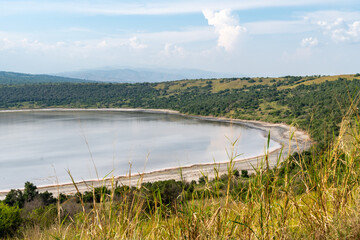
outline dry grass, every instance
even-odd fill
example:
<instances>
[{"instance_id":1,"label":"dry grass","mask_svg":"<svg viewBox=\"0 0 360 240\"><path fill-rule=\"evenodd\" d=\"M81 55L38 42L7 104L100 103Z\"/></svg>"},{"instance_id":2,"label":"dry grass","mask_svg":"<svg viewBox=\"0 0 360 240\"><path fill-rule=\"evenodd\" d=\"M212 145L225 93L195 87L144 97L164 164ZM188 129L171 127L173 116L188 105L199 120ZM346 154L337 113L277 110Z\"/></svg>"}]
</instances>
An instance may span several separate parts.
<instances>
[{"instance_id":1,"label":"dry grass","mask_svg":"<svg viewBox=\"0 0 360 240\"><path fill-rule=\"evenodd\" d=\"M83 210L67 223L58 223L46 229L35 227L24 229L21 238L28 239L360 239L360 214L358 210L360 206L360 158L360 119L355 110L350 110L347 117L353 117L351 130L347 131L351 137L352 146L343 152L341 135L325 152L312 152L311 157L300 154L297 158L291 157L281 165L280 163L273 169L268 168L266 154L261 165L256 169L256 174L248 180L246 187L241 195L232 188L233 180L233 160L237 156L234 151L235 141L229 151L228 179L224 194L220 197L216 175L214 183L206 182L203 191L208 193L208 197L191 197L187 200L181 200L171 212L162 202L161 197L154 195L155 206L149 211L145 211L144 207L148 204L148 199L143 199L141 189L132 196L126 191L122 193L121 201L115 201L114 183L109 194L103 194L99 202L93 202L91 210L87 209L82 201ZM185 199L182 193L178 199Z\"/></svg>"},{"instance_id":2,"label":"dry grass","mask_svg":"<svg viewBox=\"0 0 360 240\"><path fill-rule=\"evenodd\" d=\"M216 93L228 89L241 89L245 87L245 86L249 87L255 85L272 85L286 80L287 79L282 77L274 78L256 78L251 78L256 82L254 82L239 78L231 79L203 79L187 80L183 80L168 82L164 82L156 84L155 89L165 89L167 85L167 94L170 96L179 91L185 91L190 88L195 86L199 87L203 87L207 85L207 81L212 81L212 93ZM337 80L341 78L348 80L356 79L360 79L360 76L357 77L353 74L346 75L324 76L303 76L300 83L294 83L289 85L279 86L277 90L281 90L290 88L294 88L300 85L304 85L319 84L328 81L333 81Z\"/></svg>"},{"instance_id":3,"label":"dry grass","mask_svg":"<svg viewBox=\"0 0 360 240\"><path fill-rule=\"evenodd\" d=\"M294 88L300 85L306 85L319 84L323 83L327 81L335 81L339 79L340 78L346 79L347 80L360 79L360 77L355 77L355 75L354 74L344 75L326 76L322 76L314 79L310 78L304 78L307 80L301 83L290 86L282 86L278 88L280 90L290 88Z\"/></svg>"}]
</instances>

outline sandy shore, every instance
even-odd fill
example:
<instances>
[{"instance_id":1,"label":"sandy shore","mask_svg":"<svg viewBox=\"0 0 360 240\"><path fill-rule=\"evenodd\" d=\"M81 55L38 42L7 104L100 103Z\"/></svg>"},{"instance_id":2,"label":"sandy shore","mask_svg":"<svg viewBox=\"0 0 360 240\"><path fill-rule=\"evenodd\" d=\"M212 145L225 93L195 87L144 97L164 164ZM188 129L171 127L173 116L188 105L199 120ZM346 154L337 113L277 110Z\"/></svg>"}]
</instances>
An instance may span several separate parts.
<instances>
[{"instance_id":1,"label":"sandy shore","mask_svg":"<svg viewBox=\"0 0 360 240\"><path fill-rule=\"evenodd\" d=\"M233 124L238 124L247 127L257 129L262 132L266 137L270 131L271 140L275 141L281 144L282 148L282 153L280 157L281 148L277 149L269 153L269 165L272 167L285 158L290 154L294 152L301 152L309 148L311 144L311 139L307 133L285 124L274 124L265 122L214 117L198 116L191 116L179 113L179 111L159 109L134 109L128 108L80 109L50 108L48 109L36 109L14 110L1 110L0 113L13 112L24 112L41 111L45 112L54 111L105 111L128 112L141 112L150 113L171 114L180 115L210 121L214 121L227 122ZM197 164L190 166L179 168L166 169L138 174L134 174L125 176L117 176L113 178L104 180L89 180L76 183L78 188L82 192L86 191L94 187L105 185L110 186L113 180L119 184L135 186L143 182L150 182L173 179L180 181L181 177L187 181L197 180L204 174L212 178L214 175L214 168L218 169L220 175L227 172L228 162L221 163ZM259 156L235 161L234 168L241 170L247 170L251 173L254 172L253 167L257 167L265 156ZM68 183L56 185L38 187L39 192L50 191L56 196L59 192L67 194L74 194L76 191L73 184ZM0 192L0 200L4 198L8 192ZM289 139L293 134L293 139Z\"/></svg>"}]
</instances>

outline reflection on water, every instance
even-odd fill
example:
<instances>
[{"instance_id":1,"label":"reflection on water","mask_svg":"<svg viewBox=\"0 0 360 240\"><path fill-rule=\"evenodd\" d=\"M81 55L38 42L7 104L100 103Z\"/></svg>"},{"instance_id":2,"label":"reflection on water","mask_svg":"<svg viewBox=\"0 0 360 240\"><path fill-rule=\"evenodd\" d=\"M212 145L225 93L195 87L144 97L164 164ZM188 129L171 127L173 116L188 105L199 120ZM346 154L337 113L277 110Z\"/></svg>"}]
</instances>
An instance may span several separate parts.
<instances>
[{"instance_id":1,"label":"reflection on water","mask_svg":"<svg viewBox=\"0 0 360 240\"><path fill-rule=\"evenodd\" d=\"M262 133L256 130L223 123L206 121L174 115L127 112L18 112L14 113L0 113L0 189L21 188L26 181L30 181L38 185L55 184L55 172L60 182L69 182L70 179L65 170L69 168L76 180L96 178L92 157L101 178L113 170L115 175L125 175L129 169L129 161L132 165L132 172L142 172L146 163L146 171L183 166L201 163L222 162L227 160L226 149L230 146L228 138L233 141L238 138L237 152L242 154L240 158L245 158L258 155L263 153L266 140ZM271 142L271 149L279 146L277 142Z\"/></svg>"}]
</instances>

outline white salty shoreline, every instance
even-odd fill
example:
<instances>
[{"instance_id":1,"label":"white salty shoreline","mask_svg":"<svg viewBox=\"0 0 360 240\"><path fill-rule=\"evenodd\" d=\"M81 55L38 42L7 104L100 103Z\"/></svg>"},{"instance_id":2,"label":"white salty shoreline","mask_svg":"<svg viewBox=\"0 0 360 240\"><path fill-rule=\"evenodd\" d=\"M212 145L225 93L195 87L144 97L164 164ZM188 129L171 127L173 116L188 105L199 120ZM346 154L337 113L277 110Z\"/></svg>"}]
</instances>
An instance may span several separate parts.
<instances>
[{"instance_id":1,"label":"white salty shoreline","mask_svg":"<svg viewBox=\"0 0 360 240\"><path fill-rule=\"evenodd\" d=\"M31 112L72 111L72 112L91 111L135 112L170 114L178 115L210 121L226 122L260 130L266 136L270 131L271 140L278 142L283 147L280 159L279 158L281 148L276 149L269 153L269 165L272 167L276 165L279 159L281 161L293 152L301 152L309 148L311 144L311 140L307 133L296 129L285 124L276 124L258 121L232 119L220 117L195 116L182 114L177 111L164 109L149 109L127 108L104 108L90 109L68 108L49 108L47 109L33 109L11 110L0 110L0 113ZM119 184L135 186L141 182L150 182L173 179L178 180L182 178L187 181L197 180L204 174L209 176L210 178L214 176L214 168L218 169L220 175L227 172L227 168L228 162L224 162L220 163L197 164L183 167L177 167L153 171L149 172L139 173L123 176L115 176L112 178L96 180L88 180L77 182L77 186L80 192L88 191L92 187L96 187L105 185L110 186L112 181L116 181ZM56 196L60 193L69 194L73 194L77 191L72 183L63 183L59 184L38 187L39 192L50 191ZM250 173L254 171L252 166L256 167L263 159L264 155L234 161L234 168L240 170L248 170ZM0 199L4 199L8 191L2 191L0 194Z\"/></svg>"}]
</instances>

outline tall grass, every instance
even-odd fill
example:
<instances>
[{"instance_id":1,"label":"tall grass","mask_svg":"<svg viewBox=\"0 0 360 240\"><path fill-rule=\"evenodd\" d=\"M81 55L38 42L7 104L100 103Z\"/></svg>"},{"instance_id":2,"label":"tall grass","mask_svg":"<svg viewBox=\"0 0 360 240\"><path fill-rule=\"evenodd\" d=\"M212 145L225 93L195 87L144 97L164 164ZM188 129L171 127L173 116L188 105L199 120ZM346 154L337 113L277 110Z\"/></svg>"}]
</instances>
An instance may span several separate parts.
<instances>
[{"instance_id":1,"label":"tall grass","mask_svg":"<svg viewBox=\"0 0 360 240\"><path fill-rule=\"evenodd\" d=\"M42 229L35 227L25 229L19 238L32 239L360 239L360 214L358 210L360 206L360 163L359 159L360 143L360 117L352 111L347 114L352 117L344 130L349 136L345 144L341 133L326 150L319 151L315 149L290 156L280 164L280 155L278 164L270 170L268 162L268 150L260 165L254 168L256 173L248 178L235 178L234 173L234 160L237 155L234 141L228 153L229 159L227 176L223 177L215 170L215 175L205 179L205 183L195 185L195 191L189 192L184 188L181 194L171 204L165 202L159 190L149 195L146 188L141 187L141 179L136 189L119 185L113 178L110 189L101 190L100 199L96 201L95 190L91 189L94 201L88 206L84 203L82 194L78 192L82 211L64 221L59 218L53 226ZM62 211L64 203L58 205L58 211ZM344 144L348 145L344 152Z\"/></svg>"}]
</instances>

